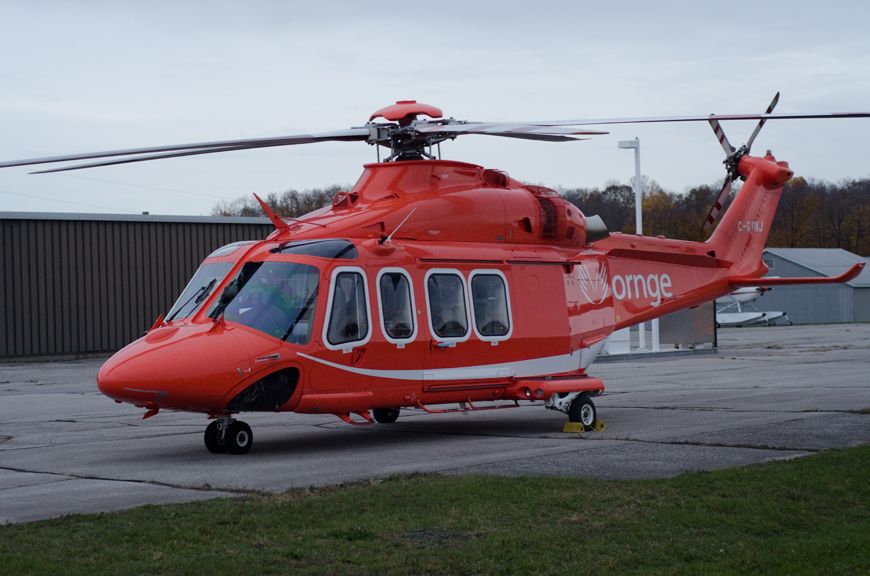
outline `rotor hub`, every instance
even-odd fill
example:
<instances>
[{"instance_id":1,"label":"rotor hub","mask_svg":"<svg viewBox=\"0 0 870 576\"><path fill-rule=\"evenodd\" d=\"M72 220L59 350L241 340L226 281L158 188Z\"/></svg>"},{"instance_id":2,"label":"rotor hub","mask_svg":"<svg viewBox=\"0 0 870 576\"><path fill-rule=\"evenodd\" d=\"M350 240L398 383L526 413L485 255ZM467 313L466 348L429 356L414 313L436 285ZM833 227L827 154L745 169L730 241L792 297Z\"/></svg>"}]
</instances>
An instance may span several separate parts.
<instances>
[{"instance_id":1,"label":"rotor hub","mask_svg":"<svg viewBox=\"0 0 870 576\"><path fill-rule=\"evenodd\" d=\"M391 151L385 162L433 158L431 147L453 136L431 131L422 132L418 129L422 126L430 127L456 123L451 119L443 119L443 114L440 108L412 100L401 100L392 105L379 109L371 115L367 126L370 132L368 143L386 147ZM374 119L383 118L389 122L374 123ZM421 115L429 118L418 119Z\"/></svg>"},{"instance_id":2,"label":"rotor hub","mask_svg":"<svg viewBox=\"0 0 870 576\"><path fill-rule=\"evenodd\" d=\"M443 113L439 108L412 100L399 100L395 104L379 109L370 116L369 121L373 121L377 118L383 118L389 121L395 121L402 127L410 125L419 115L423 115L433 118L443 118Z\"/></svg>"}]
</instances>

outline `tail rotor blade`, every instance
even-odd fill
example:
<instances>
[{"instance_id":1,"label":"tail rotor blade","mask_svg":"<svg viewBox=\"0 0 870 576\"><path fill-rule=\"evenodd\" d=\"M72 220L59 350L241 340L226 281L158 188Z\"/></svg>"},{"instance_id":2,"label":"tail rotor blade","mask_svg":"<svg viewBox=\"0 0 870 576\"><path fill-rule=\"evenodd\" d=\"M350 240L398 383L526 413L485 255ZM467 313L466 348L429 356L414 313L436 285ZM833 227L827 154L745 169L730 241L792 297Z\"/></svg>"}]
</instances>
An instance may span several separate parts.
<instances>
[{"instance_id":1,"label":"tail rotor blade","mask_svg":"<svg viewBox=\"0 0 870 576\"><path fill-rule=\"evenodd\" d=\"M735 152L735 148L730 144L718 120L711 118L708 121L714 132L719 142L726 154L726 156L730 156Z\"/></svg>"},{"instance_id":2,"label":"tail rotor blade","mask_svg":"<svg viewBox=\"0 0 870 576\"><path fill-rule=\"evenodd\" d=\"M707 229L713 225L717 220L727 198L731 190L733 181L730 176L726 176L726 179L722 187L710 209L701 227L701 236L703 237Z\"/></svg>"},{"instance_id":3,"label":"tail rotor blade","mask_svg":"<svg viewBox=\"0 0 870 576\"><path fill-rule=\"evenodd\" d=\"M752 144L767 120L766 118L761 118L756 126L756 127L748 140L745 145L747 152L751 149ZM778 91L765 112L765 116L771 114L778 102L780 95Z\"/></svg>"}]
</instances>

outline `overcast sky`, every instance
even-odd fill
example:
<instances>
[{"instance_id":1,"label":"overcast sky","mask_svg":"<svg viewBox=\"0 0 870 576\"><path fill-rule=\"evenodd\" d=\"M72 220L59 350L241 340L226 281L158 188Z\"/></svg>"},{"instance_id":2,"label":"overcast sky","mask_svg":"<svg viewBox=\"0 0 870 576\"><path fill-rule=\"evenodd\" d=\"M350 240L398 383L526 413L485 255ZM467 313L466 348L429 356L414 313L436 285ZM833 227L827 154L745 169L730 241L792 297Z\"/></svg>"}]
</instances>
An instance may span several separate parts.
<instances>
[{"instance_id":1,"label":"overcast sky","mask_svg":"<svg viewBox=\"0 0 870 576\"><path fill-rule=\"evenodd\" d=\"M762 112L775 92L782 91L778 112L870 111L870 3L853 1L747 2L550 2L542 0L487 2L416 2L26 1L0 0L0 160L119 148L340 129L363 124L371 112L399 99L414 99L441 107L447 116L470 120L527 120L627 116ZM28 175L26 167L0 170L0 211L142 212L157 214L207 214L220 198L356 182L363 163L374 161L374 149L363 143L328 143L193 157L51 175ZM706 122L689 125L621 126L588 142L539 143L472 135L442 146L444 157L506 170L520 180L552 186L592 187L633 176L632 152L617 149L617 141L637 136L641 139L643 173L673 192L722 179L722 152ZM870 177L869 120L771 121L754 143L756 154L770 148L800 175L831 180ZM725 130L734 145L748 137L754 123L726 123Z\"/></svg>"}]
</instances>

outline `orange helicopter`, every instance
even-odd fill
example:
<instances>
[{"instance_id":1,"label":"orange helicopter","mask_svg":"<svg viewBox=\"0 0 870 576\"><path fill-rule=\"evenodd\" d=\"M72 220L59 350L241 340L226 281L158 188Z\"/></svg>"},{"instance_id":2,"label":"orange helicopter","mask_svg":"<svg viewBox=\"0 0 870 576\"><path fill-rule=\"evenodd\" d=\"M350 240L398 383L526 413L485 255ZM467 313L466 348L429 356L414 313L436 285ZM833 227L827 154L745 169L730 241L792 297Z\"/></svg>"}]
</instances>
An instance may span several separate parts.
<instances>
[{"instance_id":1,"label":"orange helicopter","mask_svg":"<svg viewBox=\"0 0 870 576\"><path fill-rule=\"evenodd\" d=\"M752 142L768 119L868 117L870 113L772 114L778 95L764 114L723 115L504 123L469 122L443 118L439 108L406 100L376 111L365 126L332 132L98 152L0 163L3 167L93 159L100 161L40 171L52 172L200 154L328 141L361 141L390 150L385 160L366 165L353 190L337 193L331 205L297 219L280 217L257 197L275 229L265 240L229 244L208 255L170 310L147 333L106 360L96 380L103 395L146 409L146 419L165 409L201 412L213 420L205 429L205 445L212 452L247 453L254 442L251 427L233 416L250 410L334 414L350 424L393 423L405 406L432 413L501 409L536 400L589 430L598 421L593 397L604 392L604 383L586 372L612 331L715 299L744 286L755 286L767 270L761 257L783 186L793 175L786 162L749 155ZM584 127L608 124L709 121L726 153L727 177L704 226L714 224L736 178L746 180L708 240L695 242L608 232L599 216L587 216L550 189L523 184L502 171L440 158L440 142L471 134L560 142L606 133ZM719 124L720 120L759 120L748 142L732 148ZM861 263L835 278L765 279L765 285L849 281L861 272Z\"/></svg>"}]
</instances>

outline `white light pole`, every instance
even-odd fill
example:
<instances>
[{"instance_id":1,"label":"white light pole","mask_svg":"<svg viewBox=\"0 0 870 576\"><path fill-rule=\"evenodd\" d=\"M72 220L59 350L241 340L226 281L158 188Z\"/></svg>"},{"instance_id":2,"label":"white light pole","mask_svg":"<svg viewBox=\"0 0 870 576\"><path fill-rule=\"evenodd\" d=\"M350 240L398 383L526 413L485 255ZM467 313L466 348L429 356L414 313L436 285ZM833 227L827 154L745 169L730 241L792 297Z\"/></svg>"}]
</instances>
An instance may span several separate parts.
<instances>
[{"instance_id":1,"label":"white light pole","mask_svg":"<svg viewBox=\"0 0 870 576\"><path fill-rule=\"evenodd\" d=\"M643 235L642 216L642 199L639 137L633 140L619 141L617 146L621 149L633 149L635 154L635 177L632 186L635 199L635 211L636 235ZM653 351L659 351L658 325L658 319L652 320L653 336ZM639 339L638 343L641 350L646 349L645 328L645 323L638 324L639 332Z\"/></svg>"},{"instance_id":2,"label":"white light pole","mask_svg":"<svg viewBox=\"0 0 870 576\"><path fill-rule=\"evenodd\" d=\"M633 140L619 141L617 146L621 149L634 149L635 155L635 177L632 186L635 198L635 206L636 234L643 235L642 224L642 192L640 184L641 173L640 168L640 150L639 137Z\"/></svg>"}]
</instances>

